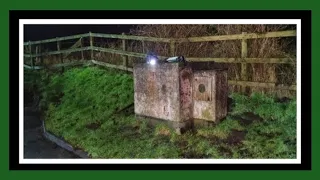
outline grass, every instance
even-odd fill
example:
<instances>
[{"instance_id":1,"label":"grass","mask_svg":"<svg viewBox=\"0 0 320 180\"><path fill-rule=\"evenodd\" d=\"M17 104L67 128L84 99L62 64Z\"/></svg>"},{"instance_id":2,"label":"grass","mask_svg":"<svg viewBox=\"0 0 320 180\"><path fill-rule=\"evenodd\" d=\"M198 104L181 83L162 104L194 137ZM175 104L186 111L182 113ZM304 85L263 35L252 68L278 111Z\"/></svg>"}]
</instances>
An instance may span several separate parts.
<instances>
[{"instance_id":1,"label":"grass","mask_svg":"<svg viewBox=\"0 0 320 180\"><path fill-rule=\"evenodd\" d=\"M39 87L41 92L41 107L45 112L45 118L46 128L56 135L62 137L72 145L85 151L93 158L295 158L296 150L296 104L296 100L278 101L275 97L253 93L250 97L232 93L233 105L232 110L226 119L214 127L203 127L194 132L188 132L182 135L178 135L163 123L154 128L148 127L144 121L140 121L134 115L131 104L133 103L133 80L131 75L119 71L94 67L86 68L73 68L62 73L54 73L49 75L45 72L39 72L39 76L25 76L31 78L38 78Z\"/></svg>"}]
</instances>

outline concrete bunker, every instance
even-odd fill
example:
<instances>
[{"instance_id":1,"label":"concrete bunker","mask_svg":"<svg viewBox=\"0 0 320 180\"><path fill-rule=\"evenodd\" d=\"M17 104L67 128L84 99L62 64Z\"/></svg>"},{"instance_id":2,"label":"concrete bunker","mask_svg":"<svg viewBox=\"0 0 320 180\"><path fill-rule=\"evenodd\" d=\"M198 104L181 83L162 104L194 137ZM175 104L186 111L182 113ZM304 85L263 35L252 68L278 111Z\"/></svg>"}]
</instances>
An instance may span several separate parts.
<instances>
[{"instance_id":1,"label":"concrete bunker","mask_svg":"<svg viewBox=\"0 0 320 180\"><path fill-rule=\"evenodd\" d=\"M200 124L216 124L227 115L227 100L228 96L227 73L226 69L217 69L209 63L200 63L181 62L177 63L159 63L151 65L147 63L141 63L135 64L133 68L134 82L134 110L136 115L147 120L152 124L159 122L165 122L180 133L193 127Z\"/></svg>"}]
</instances>

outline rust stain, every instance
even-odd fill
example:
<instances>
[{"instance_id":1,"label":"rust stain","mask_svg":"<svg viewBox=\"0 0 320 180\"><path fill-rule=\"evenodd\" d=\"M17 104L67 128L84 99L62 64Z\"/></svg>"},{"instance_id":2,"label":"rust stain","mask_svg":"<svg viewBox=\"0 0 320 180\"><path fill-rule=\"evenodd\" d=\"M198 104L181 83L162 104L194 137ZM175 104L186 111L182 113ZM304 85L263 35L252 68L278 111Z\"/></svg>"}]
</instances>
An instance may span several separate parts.
<instances>
[{"instance_id":1,"label":"rust stain","mask_svg":"<svg viewBox=\"0 0 320 180\"><path fill-rule=\"evenodd\" d=\"M190 69L183 69L180 73L180 104L181 111L180 118L183 119L188 119L192 117L192 96L191 98L192 88L191 82L192 76L192 70Z\"/></svg>"},{"instance_id":2,"label":"rust stain","mask_svg":"<svg viewBox=\"0 0 320 180\"><path fill-rule=\"evenodd\" d=\"M181 73L181 77L183 80L191 78L190 77L191 73L185 70L184 69Z\"/></svg>"},{"instance_id":3,"label":"rust stain","mask_svg":"<svg viewBox=\"0 0 320 180\"><path fill-rule=\"evenodd\" d=\"M155 72L149 72L147 80L147 87L148 97L153 98L154 98L156 91L156 83L155 78L156 80L155 76Z\"/></svg>"}]
</instances>

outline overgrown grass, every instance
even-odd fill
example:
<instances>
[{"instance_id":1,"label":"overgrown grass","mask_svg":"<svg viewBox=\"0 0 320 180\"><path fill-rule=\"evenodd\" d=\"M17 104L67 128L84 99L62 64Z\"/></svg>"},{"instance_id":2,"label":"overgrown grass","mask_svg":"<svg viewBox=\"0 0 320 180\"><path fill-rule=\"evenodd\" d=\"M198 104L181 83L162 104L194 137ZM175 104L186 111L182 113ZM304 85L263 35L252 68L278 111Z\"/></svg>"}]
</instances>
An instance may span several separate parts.
<instances>
[{"instance_id":1,"label":"overgrown grass","mask_svg":"<svg viewBox=\"0 0 320 180\"><path fill-rule=\"evenodd\" d=\"M295 99L285 102L280 102L276 101L276 98L255 93L248 97L235 94L232 96L236 103L234 110L232 113L234 115L240 115L244 113L252 112L262 118L262 121L252 123L248 128L248 132L246 138L243 142L243 149L250 153L253 158L280 158L282 157L295 158L296 146L296 101Z\"/></svg>"},{"instance_id":2,"label":"overgrown grass","mask_svg":"<svg viewBox=\"0 0 320 180\"><path fill-rule=\"evenodd\" d=\"M194 132L189 132L179 135L162 123L155 128L147 127L146 123L136 118L133 113L122 113L120 110L133 103L133 80L131 76L119 71L99 69L95 67L69 69L63 74L42 75L42 97L41 104L46 113L45 121L47 129L56 135L62 137L71 144L86 151L93 158L295 158L296 150L296 101L292 100L280 103L276 98L260 94L254 94L250 97L237 94L232 95L234 102L233 110L228 117L215 127L203 127Z\"/></svg>"}]
</instances>

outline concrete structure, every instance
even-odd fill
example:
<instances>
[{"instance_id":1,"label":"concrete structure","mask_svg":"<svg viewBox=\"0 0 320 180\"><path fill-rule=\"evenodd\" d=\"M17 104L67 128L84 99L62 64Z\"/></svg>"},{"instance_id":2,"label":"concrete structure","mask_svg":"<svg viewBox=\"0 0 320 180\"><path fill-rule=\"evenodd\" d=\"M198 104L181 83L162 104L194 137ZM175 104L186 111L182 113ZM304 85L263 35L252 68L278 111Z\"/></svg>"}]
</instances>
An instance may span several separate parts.
<instances>
[{"instance_id":1,"label":"concrete structure","mask_svg":"<svg viewBox=\"0 0 320 180\"><path fill-rule=\"evenodd\" d=\"M208 121L212 121L217 123L227 115L227 105L228 93L227 76L227 72L222 70L206 70L204 71L195 71L193 79L193 119L199 119Z\"/></svg>"},{"instance_id":2,"label":"concrete structure","mask_svg":"<svg viewBox=\"0 0 320 180\"><path fill-rule=\"evenodd\" d=\"M161 63L153 65L142 63L140 64L135 64L133 70L135 95L134 93L135 113L136 115L147 118L163 120L179 131L183 131L192 127L196 119L212 122L218 122L227 115L227 72L220 70L197 70L189 63L186 65L182 63Z\"/></svg>"}]
</instances>

